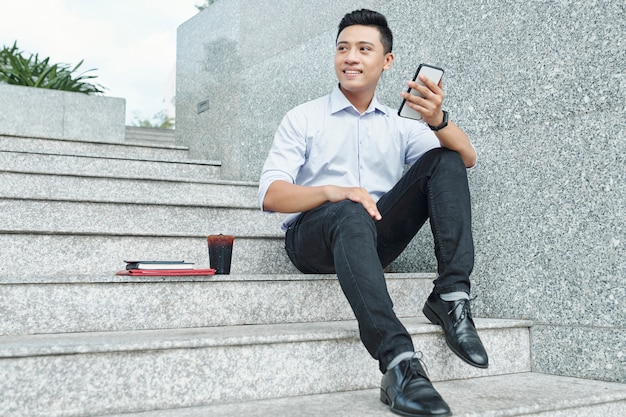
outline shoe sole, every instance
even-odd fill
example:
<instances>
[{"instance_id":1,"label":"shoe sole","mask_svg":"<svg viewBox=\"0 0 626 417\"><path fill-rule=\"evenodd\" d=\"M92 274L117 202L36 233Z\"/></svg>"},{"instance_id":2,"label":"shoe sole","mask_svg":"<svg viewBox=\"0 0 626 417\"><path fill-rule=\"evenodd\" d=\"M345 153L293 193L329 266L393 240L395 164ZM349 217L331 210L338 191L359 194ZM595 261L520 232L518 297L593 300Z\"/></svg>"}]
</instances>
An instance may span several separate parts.
<instances>
[{"instance_id":1,"label":"shoe sole","mask_svg":"<svg viewBox=\"0 0 626 417\"><path fill-rule=\"evenodd\" d=\"M440 414L423 414L407 413L399 410L395 410L392 406L392 402L391 401L384 390L380 388L380 401L385 404L389 406L391 412L395 414L400 415L406 417L448 417L452 416L452 413Z\"/></svg>"},{"instance_id":2,"label":"shoe sole","mask_svg":"<svg viewBox=\"0 0 626 417\"><path fill-rule=\"evenodd\" d=\"M488 364L486 365L478 364L471 361L460 354L453 346L449 341L444 330L444 337L447 345L452 352L466 363L472 366L482 369L488 369ZM438 316L435 311L426 304L423 309L423 313L430 322L439 326L444 329L440 321Z\"/></svg>"}]
</instances>

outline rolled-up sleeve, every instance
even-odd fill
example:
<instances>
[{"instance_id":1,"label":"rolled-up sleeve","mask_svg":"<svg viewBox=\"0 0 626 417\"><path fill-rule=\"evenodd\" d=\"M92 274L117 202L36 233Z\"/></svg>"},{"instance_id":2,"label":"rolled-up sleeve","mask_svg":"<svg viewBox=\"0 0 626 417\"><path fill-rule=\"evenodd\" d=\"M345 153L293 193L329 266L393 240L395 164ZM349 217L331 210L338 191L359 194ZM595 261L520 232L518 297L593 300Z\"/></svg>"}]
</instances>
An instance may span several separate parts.
<instances>
[{"instance_id":1,"label":"rolled-up sleeve","mask_svg":"<svg viewBox=\"0 0 626 417\"><path fill-rule=\"evenodd\" d=\"M280 180L295 184L300 169L305 162L306 144L306 136L305 131L306 121L302 120L305 116L293 110L286 114L277 130L267 158L263 167L259 182L258 199L261 210L263 210L263 203L268 190L270 186L274 181Z\"/></svg>"}]
</instances>

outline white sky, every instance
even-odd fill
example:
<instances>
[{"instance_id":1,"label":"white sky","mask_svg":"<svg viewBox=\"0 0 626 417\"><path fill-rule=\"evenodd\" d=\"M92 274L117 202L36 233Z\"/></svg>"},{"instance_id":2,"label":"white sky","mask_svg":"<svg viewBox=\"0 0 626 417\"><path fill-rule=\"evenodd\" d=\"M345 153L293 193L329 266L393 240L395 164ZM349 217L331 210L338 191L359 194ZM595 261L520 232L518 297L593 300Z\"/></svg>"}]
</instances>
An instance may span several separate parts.
<instances>
[{"instance_id":1,"label":"white sky","mask_svg":"<svg viewBox=\"0 0 626 417\"><path fill-rule=\"evenodd\" d=\"M130 124L135 118L150 119L158 112L165 109L174 117L173 104L176 56L176 28L199 12L194 5L203 3L203 0L0 0L0 47L11 46L16 40L18 48L27 54L38 53L40 58L50 57L50 63L66 63L74 66L85 59L78 72L96 68L89 74L98 76L92 81L106 87L105 96L126 98L126 123Z\"/></svg>"}]
</instances>

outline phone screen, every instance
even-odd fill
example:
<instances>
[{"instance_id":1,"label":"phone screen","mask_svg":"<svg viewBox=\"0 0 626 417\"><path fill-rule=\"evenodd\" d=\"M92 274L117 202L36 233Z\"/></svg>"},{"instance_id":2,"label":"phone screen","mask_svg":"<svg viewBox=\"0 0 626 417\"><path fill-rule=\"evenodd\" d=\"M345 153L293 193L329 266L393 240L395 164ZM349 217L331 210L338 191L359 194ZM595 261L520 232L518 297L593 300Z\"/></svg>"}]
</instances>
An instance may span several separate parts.
<instances>
[{"instance_id":1,"label":"phone screen","mask_svg":"<svg viewBox=\"0 0 626 417\"><path fill-rule=\"evenodd\" d=\"M424 85L418 78L418 76L424 74L427 78L431 80L436 84L438 84L443 76L444 70L441 68L427 64L420 64L413 79L417 84ZM399 116L417 120L421 120L421 114L406 105L406 100L403 100L398 111ZM421 97L421 94L416 90L410 88L406 91L412 94Z\"/></svg>"}]
</instances>

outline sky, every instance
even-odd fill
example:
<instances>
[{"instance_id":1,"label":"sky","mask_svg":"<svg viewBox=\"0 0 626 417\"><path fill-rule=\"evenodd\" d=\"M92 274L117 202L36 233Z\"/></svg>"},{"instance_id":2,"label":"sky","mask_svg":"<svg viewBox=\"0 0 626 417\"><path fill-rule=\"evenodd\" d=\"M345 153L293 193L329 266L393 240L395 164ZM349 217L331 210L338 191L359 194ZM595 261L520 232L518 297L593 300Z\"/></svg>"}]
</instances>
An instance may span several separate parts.
<instances>
[{"instance_id":1,"label":"sky","mask_svg":"<svg viewBox=\"0 0 626 417\"><path fill-rule=\"evenodd\" d=\"M0 47L11 46L17 40L17 46L26 56L37 53L40 58L50 57L50 63L66 63L72 67L84 60L78 72L95 69L87 74L98 76L92 81L105 87L104 96L126 98L126 125L138 120L151 120L155 114L164 110L174 117L173 99L175 92L176 38L177 27L198 13L195 4L202 4L203 0L0 0Z\"/></svg>"}]
</instances>

